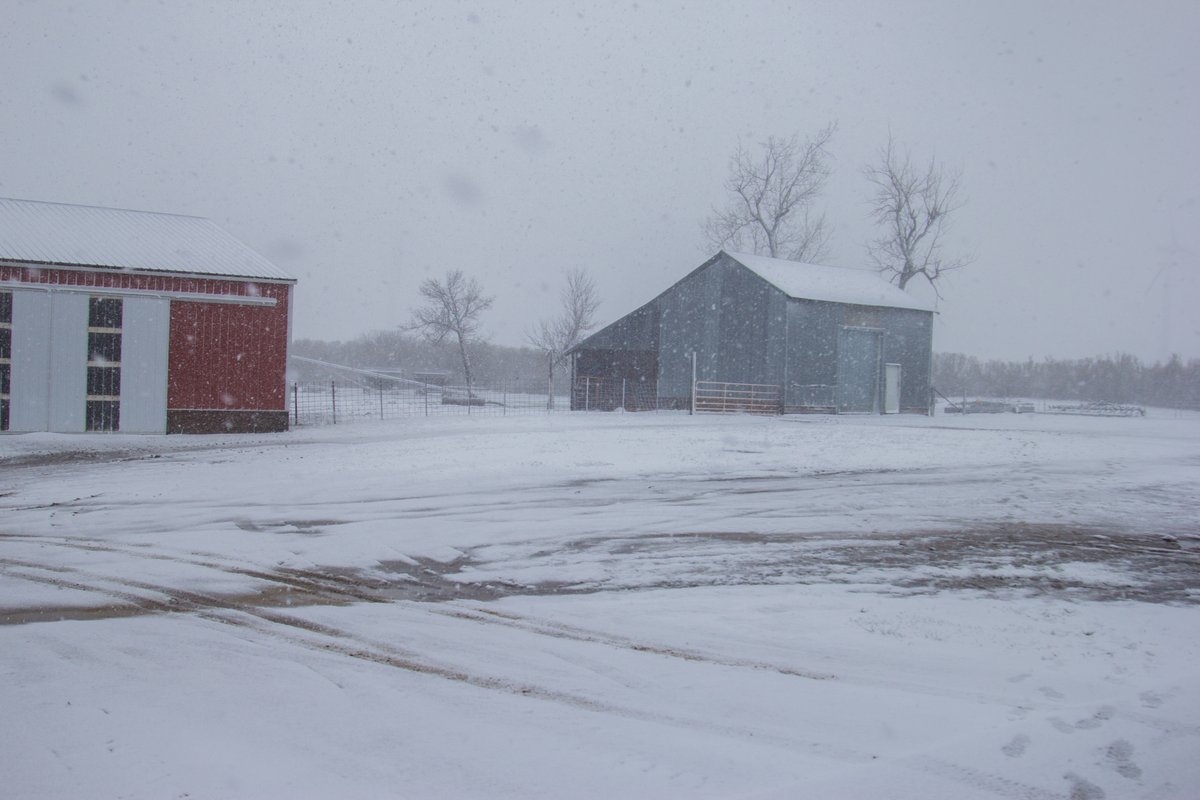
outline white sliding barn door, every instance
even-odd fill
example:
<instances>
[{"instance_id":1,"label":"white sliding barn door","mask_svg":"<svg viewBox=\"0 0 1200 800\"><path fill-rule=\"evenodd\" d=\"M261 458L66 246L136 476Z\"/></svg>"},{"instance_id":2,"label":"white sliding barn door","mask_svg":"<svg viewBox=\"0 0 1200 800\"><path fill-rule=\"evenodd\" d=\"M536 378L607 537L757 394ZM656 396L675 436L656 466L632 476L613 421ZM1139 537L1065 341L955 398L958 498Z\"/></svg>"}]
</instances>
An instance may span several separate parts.
<instances>
[{"instance_id":1,"label":"white sliding barn door","mask_svg":"<svg viewBox=\"0 0 1200 800\"><path fill-rule=\"evenodd\" d=\"M81 432L85 426L88 297L81 295L52 294L47 292L13 289L13 302L10 431Z\"/></svg>"},{"instance_id":2,"label":"white sliding barn door","mask_svg":"<svg viewBox=\"0 0 1200 800\"><path fill-rule=\"evenodd\" d=\"M88 298L84 295L54 294L48 292L13 289L13 302L10 431L82 432L85 428Z\"/></svg>"},{"instance_id":3,"label":"white sliding barn door","mask_svg":"<svg viewBox=\"0 0 1200 800\"><path fill-rule=\"evenodd\" d=\"M12 340L10 395L10 430L24 432L49 430L51 296L48 292L13 289Z\"/></svg>"},{"instance_id":4,"label":"white sliding barn door","mask_svg":"<svg viewBox=\"0 0 1200 800\"><path fill-rule=\"evenodd\" d=\"M49 430L55 432L81 432L85 430L87 382L89 297L84 294L50 294L51 301Z\"/></svg>"},{"instance_id":5,"label":"white sliding barn door","mask_svg":"<svg viewBox=\"0 0 1200 800\"><path fill-rule=\"evenodd\" d=\"M120 431L131 433L166 433L167 377L170 307L170 299L151 297L126 297L124 301L121 362Z\"/></svg>"}]
</instances>

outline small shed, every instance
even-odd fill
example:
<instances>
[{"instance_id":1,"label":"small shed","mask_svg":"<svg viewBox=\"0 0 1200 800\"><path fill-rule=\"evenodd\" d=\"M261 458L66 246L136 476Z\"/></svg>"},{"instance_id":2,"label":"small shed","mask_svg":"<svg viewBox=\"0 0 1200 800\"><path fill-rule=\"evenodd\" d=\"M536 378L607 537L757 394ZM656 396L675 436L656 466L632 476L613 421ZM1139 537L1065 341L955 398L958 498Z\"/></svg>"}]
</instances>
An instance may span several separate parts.
<instances>
[{"instance_id":1,"label":"small shed","mask_svg":"<svg viewBox=\"0 0 1200 800\"><path fill-rule=\"evenodd\" d=\"M691 404L696 381L771 388L783 413L930 413L933 307L885 281L875 271L815 265L721 251L650 302L592 335L573 349L572 408L686 408Z\"/></svg>"},{"instance_id":2,"label":"small shed","mask_svg":"<svg viewBox=\"0 0 1200 800\"><path fill-rule=\"evenodd\" d=\"M287 429L286 378L294 279L209 220L196 217L0 198L0 431L176 433L278 431Z\"/></svg>"}]
</instances>

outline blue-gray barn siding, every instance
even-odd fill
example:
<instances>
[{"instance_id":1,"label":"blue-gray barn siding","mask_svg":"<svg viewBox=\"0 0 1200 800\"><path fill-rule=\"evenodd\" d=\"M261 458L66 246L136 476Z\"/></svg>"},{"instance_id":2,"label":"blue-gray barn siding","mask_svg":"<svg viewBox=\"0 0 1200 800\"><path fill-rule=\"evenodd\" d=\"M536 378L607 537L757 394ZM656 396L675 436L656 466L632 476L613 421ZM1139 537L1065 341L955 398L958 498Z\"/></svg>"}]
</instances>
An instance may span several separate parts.
<instances>
[{"instance_id":1,"label":"blue-gray barn siding","mask_svg":"<svg viewBox=\"0 0 1200 800\"><path fill-rule=\"evenodd\" d=\"M690 399L692 375L692 352L697 354L696 379L748 383L781 384L784 378L784 355L786 348L787 298L783 293L740 265L725 259L721 259L685 279L655 301L661 309L659 394L669 405Z\"/></svg>"},{"instance_id":2,"label":"blue-gray barn siding","mask_svg":"<svg viewBox=\"0 0 1200 800\"><path fill-rule=\"evenodd\" d=\"M929 311L858 306L790 298L739 263L724 256L704 265L646 305L588 338L577 354L576 375L647 379L643 373L657 360L658 393L664 407L679 406L690 398L692 375L691 353L697 353L696 379L784 386L784 407L796 407L811 398L811 390L800 388L815 385L836 386L838 365L838 334L844 325L884 330L880 382L882 386L882 363L902 364L900 410L918 411L928 409L932 326Z\"/></svg>"}]
</instances>

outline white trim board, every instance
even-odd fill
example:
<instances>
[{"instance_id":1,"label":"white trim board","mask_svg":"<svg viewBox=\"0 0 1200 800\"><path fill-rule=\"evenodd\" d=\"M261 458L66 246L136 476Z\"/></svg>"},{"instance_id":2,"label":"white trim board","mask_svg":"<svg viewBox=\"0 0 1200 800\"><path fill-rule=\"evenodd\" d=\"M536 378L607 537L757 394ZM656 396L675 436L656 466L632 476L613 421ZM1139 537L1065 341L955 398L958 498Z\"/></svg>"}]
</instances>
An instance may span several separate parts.
<instances>
[{"instance_id":1,"label":"white trim board","mask_svg":"<svg viewBox=\"0 0 1200 800\"><path fill-rule=\"evenodd\" d=\"M38 284L13 281L0 281L0 290L21 290L57 293L85 294L92 296L125 297L144 297L193 302L270 307L276 306L278 301L274 298L159 290L149 290L106 287L56 284Z\"/></svg>"}]
</instances>

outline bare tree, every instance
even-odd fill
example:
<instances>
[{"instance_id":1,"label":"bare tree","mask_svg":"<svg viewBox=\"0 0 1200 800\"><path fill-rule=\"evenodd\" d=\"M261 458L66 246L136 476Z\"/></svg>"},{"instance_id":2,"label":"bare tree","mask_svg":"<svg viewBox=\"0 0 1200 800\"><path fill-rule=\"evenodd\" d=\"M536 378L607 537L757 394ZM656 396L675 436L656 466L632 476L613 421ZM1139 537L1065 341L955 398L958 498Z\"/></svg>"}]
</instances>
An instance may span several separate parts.
<instances>
[{"instance_id":1,"label":"bare tree","mask_svg":"<svg viewBox=\"0 0 1200 800\"><path fill-rule=\"evenodd\" d=\"M594 316L599 304L594 283L584 268L578 268L567 274L567 282L561 294L562 307L558 316L542 320L527 333L527 339L531 346L540 351L546 359L548 396L547 409L554 409L554 389L553 385L555 369L566 357L567 352L581 341L585 333L595 326Z\"/></svg>"},{"instance_id":2,"label":"bare tree","mask_svg":"<svg viewBox=\"0 0 1200 800\"><path fill-rule=\"evenodd\" d=\"M491 306L494 298L485 294L475 279L465 277L461 270L452 270L441 280L431 278L423 281L418 291L424 299L424 304L414 309L411 328L421 331L427 340L434 344L441 344L448 336L453 336L457 344L466 382L469 403L472 381L469 347L478 337L480 314Z\"/></svg>"},{"instance_id":3,"label":"bare tree","mask_svg":"<svg viewBox=\"0 0 1200 800\"><path fill-rule=\"evenodd\" d=\"M881 230L880 236L868 243L868 251L879 270L902 290L917 276L925 278L939 296L938 282L945 273L969 264L968 258L946 258L942 251L943 236L949 230L949 216L964 205L958 199L961 175L958 171L943 173L933 158L923 170L913 165L907 149L901 150L890 136L887 145L879 151L879 163L864 168L864 173L874 187L871 216Z\"/></svg>"},{"instance_id":4,"label":"bare tree","mask_svg":"<svg viewBox=\"0 0 1200 800\"><path fill-rule=\"evenodd\" d=\"M830 175L828 146L837 126L831 123L811 137L802 141L797 134L787 138L768 137L753 153L740 142L730 161L729 174L724 185L732 197L724 209L715 208L703 227L709 244L717 248L749 251L755 254L807 262L821 261L828 257L830 231L823 214L814 214L813 205Z\"/></svg>"}]
</instances>

